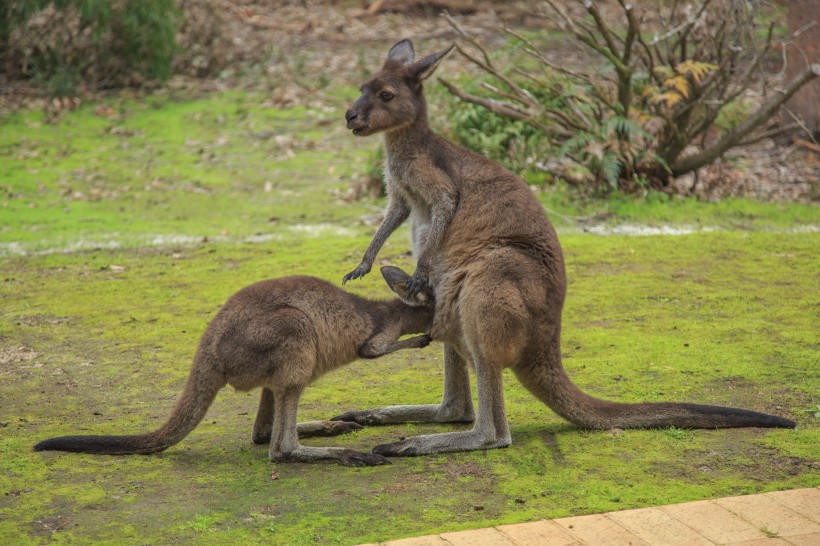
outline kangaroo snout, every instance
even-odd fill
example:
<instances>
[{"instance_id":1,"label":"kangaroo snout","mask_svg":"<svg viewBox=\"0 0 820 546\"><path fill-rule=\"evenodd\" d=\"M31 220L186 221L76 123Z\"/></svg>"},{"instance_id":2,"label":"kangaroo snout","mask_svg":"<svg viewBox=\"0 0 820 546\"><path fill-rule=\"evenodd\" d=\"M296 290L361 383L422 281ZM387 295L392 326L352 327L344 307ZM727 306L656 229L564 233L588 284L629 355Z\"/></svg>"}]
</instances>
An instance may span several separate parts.
<instances>
[{"instance_id":1,"label":"kangaroo snout","mask_svg":"<svg viewBox=\"0 0 820 546\"><path fill-rule=\"evenodd\" d=\"M350 109L346 112L345 117L347 124L347 128L352 130L354 135L363 136L363 134L368 128L368 124L364 118L355 107Z\"/></svg>"}]
</instances>

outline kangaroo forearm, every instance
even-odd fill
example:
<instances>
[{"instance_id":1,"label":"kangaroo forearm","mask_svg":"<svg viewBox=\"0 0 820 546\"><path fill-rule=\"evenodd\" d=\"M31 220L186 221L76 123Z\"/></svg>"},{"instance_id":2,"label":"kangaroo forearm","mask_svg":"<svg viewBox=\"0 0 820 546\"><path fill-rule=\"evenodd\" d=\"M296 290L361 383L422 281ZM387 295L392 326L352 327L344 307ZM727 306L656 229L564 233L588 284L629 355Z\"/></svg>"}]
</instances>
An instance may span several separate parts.
<instances>
[{"instance_id":1,"label":"kangaroo forearm","mask_svg":"<svg viewBox=\"0 0 820 546\"><path fill-rule=\"evenodd\" d=\"M368 247L364 256L363 261L372 264L385 242L396 229L409 217L410 211L409 207L397 200L392 200L386 211L385 216L381 224Z\"/></svg>"}]
</instances>

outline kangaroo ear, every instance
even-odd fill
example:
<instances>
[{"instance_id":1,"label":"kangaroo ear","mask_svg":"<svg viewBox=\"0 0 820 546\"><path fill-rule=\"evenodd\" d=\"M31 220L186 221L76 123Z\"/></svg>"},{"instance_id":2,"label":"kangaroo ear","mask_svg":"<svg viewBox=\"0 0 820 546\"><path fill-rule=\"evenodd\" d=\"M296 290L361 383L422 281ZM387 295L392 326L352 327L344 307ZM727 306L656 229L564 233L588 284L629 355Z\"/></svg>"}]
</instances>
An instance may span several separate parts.
<instances>
[{"instance_id":1,"label":"kangaroo ear","mask_svg":"<svg viewBox=\"0 0 820 546\"><path fill-rule=\"evenodd\" d=\"M419 80L423 80L429 77L435 70L439 64L453 49L456 45L451 45L450 47L443 51L425 57L413 64L412 70L415 77Z\"/></svg>"},{"instance_id":2,"label":"kangaroo ear","mask_svg":"<svg viewBox=\"0 0 820 546\"><path fill-rule=\"evenodd\" d=\"M407 39L405 39L393 45L388 54L388 61L397 61L403 64L409 64L413 63L415 57L415 53L413 45L411 41Z\"/></svg>"},{"instance_id":3,"label":"kangaroo ear","mask_svg":"<svg viewBox=\"0 0 820 546\"><path fill-rule=\"evenodd\" d=\"M433 299L432 295L429 290L423 290L414 294L410 294L407 288L407 282L411 277L399 268L391 266L385 266L381 268L381 272L390 289L407 305L415 307L432 305Z\"/></svg>"}]
</instances>

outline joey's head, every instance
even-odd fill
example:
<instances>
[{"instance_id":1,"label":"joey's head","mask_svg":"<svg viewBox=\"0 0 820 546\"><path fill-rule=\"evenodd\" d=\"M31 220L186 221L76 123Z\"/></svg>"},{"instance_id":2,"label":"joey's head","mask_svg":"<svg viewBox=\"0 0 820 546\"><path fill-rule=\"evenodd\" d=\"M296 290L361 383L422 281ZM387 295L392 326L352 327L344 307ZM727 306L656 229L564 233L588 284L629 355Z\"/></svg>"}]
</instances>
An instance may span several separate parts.
<instances>
[{"instance_id":1,"label":"joey's head","mask_svg":"<svg viewBox=\"0 0 820 546\"><path fill-rule=\"evenodd\" d=\"M434 305L434 297L432 292L428 287L412 294L407 288L407 282L411 277L401 269L393 266L385 266L381 268L381 272L386 282L393 292L406 304L413 307L423 307L432 308Z\"/></svg>"},{"instance_id":2,"label":"joey's head","mask_svg":"<svg viewBox=\"0 0 820 546\"><path fill-rule=\"evenodd\" d=\"M392 47L381 70L360 87L361 95L351 108L346 112L347 127L357 136L367 136L378 132L395 130L409 126L418 120L426 117L426 106L421 83L431 75L442 59L452 50L453 46L441 52L424 57L416 61L414 49L411 40L402 40Z\"/></svg>"}]
</instances>

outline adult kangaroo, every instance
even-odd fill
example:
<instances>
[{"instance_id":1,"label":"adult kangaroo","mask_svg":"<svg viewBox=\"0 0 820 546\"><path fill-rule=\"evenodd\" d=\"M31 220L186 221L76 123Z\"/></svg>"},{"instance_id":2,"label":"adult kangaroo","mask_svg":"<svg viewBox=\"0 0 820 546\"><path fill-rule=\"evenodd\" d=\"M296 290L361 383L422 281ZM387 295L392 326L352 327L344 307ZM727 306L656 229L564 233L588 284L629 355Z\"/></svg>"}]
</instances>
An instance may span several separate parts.
<instances>
[{"instance_id":1,"label":"adult kangaroo","mask_svg":"<svg viewBox=\"0 0 820 546\"><path fill-rule=\"evenodd\" d=\"M329 371L361 358L375 358L400 349L426 347L431 337L424 335L398 340L403 335L428 331L433 314L432 295L426 291L410 293L407 288L408 275L393 266L381 269L384 278L400 299L373 301L348 293L328 282L314 277L299 276L263 281L241 289L228 300L208 326L201 339L186 386L168 421L153 433L127 436L64 436L41 441L33 449L120 455L159 452L181 441L204 417L219 390L228 384L240 391L263 387L252 440L257 444L269 443L269 458L275 461L330 461L357 466L385 464L389 461L381 455L331 447L309 447L300 445L298 436L326 436L344 433L362 427L354 423L318 421L297 424L297 412L300 395L310 382Z\"/></svg>"},{"instance_id":2,"label":"adult kangaroo","mask_svg":"<svg viewBox=\"0 0 820 546\"><path fill-rule=\"evenodd\" d=\"M412 219L413 247L418 266L411 279L411 291L431 285L435 291L436 308L430 335L445 342L445 386L441 405L395 406L347 413L334 418L365 424L386 424L410 420L436 422L475 422L472 430L419 436L376 447L373 453L396 456L503 447L511 444L503 397L502 370L510 367L526 388L564 418L584 428L638 428L674 426L692 428L742 427L795 427L791 420L746 410L684 403L652 403L624 404L597 399L582 392L570 380L562 367L560 346L561 316L566 290L565 266L557 236L542 206L519 177L494 162L452 144L429 129L423 82L452 48L416 60L412 42L403 39L392 47L381 70L361 86L361 95L346 114L347 127L357 136L384 133L385 165L389 203L383 220L358 267L344 277L343 283L367 274L387 237L408 218ZM474 418L466 361L474 365L478 392L478 416Z\"/></svg>"}]
</instances>

